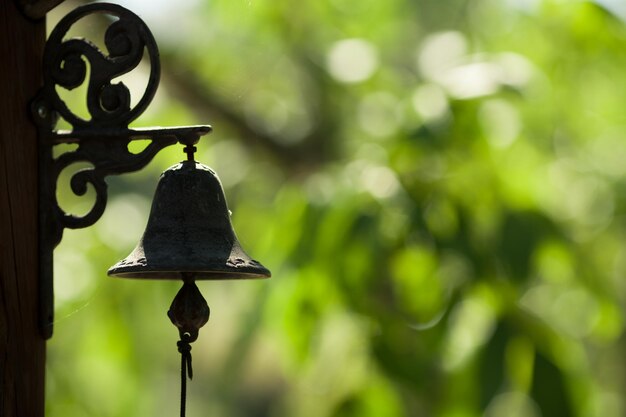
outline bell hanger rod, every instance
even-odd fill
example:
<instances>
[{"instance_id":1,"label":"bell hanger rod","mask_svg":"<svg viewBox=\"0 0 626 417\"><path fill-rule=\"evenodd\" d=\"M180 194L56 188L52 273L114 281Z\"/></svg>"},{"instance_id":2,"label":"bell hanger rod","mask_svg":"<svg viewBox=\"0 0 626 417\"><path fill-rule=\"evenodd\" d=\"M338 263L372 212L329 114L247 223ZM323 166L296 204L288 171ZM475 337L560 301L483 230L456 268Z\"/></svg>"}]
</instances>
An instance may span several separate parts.
<instances>
[{"instance_id":1,"label":"bell hanger rod","mask_svg":"<svg viewBox=\"0 0 626 417\"><path fill-rule=\"evenodd\" d=\"M197 150L198 149L194 146L190 144L187 144L183 150L186 153L188 162L189 161L195 161L194 156L194 155Z\"/></svg>"}]
</instances>

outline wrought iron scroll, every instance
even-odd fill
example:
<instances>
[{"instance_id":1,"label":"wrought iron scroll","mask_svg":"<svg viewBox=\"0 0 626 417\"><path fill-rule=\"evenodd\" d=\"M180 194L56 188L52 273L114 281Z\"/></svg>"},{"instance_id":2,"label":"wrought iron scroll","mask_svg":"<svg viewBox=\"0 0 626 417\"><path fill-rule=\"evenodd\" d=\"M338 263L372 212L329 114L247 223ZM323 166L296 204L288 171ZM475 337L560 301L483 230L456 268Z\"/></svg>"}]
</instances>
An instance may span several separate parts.
<instances>
[{"instance_id":1,"label":"wrought iron scroll","mask_svg":"<svg viewBox=\"0 0 626 417\"><path fill-rule=\"evenodd\" d=\"M145 111L155 94L160 76L159 54L155 40L145 23L135 14L118 5L106 3L94 3L77 8L62 19L51 33L44 50L43 67L44 84L32 104L33 118L39 129L40 267L40 326L44 337L48 338L52 335L53 312L53 249L60 242L65 228L84 228L93 224L103 215L107 201L106 176L137 171L146 166L161 149L179 142L191 148L204 135L210 132L211 126L198 126L163 128L129 129L128 125ZM82 197L90 184L96 192L95 203L86 215L78 216L67 213L60 207L56 194L58 178L64 169L77 162L88 162L92 167L75 172L70 182L73 193ZM83 38L66 38L67 33L76 22L91 14L105 14L112 18L104 34L105 51L100 50L95 44ZM132 107L130 89L122 82L112 82L117 78L136 69L145 55L149 56L150 72L146 88L141 98ZM59 95L58 88L71 90L86 83L87 89L86 102L89 119L81 118L72 111ZM151 142L144 150L135 154L128 150L129 142L145 138ZM65 143L78 144L76 149L53 158L53 146ZM59 116L73 127L70 131L55 130Z\"/></svg>"}]
</instances>

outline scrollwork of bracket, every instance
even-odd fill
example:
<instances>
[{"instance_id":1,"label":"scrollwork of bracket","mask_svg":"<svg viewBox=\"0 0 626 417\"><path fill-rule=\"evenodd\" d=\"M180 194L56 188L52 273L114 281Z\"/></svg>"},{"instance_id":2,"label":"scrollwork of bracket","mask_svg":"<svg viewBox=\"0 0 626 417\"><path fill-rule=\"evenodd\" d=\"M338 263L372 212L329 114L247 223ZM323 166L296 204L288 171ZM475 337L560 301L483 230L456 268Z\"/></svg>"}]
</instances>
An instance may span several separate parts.
<instances>
[{"instance_id":1,"label":"scrollwork of bracket","mask_svg":"<svg viewBox=\"0 0 626 417\"><path fill-rule=\"evenodd\" d=\"M145 110L155 95L160 75L159 52L154 38L146 25L137 15L118 5L103 3L94 3L76 9L61 20L51 33L44 51L44 86L41 93L45 105L49 106L77 130L91 129L99 127L125 127ZM92 14L105 14L118 18L110 23L104 34L104 42L108 54L103 53L93 42L83 38L64 39L70 29L79 20ZM131 108L130 93L128 87L122 82L112 83L114 79L137 68L146 50L150 63L150 72L145 92L135 106ZM86 104L91 120L85 120L76 115L59 96L56 86L69 90L75 89L85 82L88 74L87 64L89 64L89 75Z\"/></svg>"},{"instance_id":2,"label":"scrollwork of bracket","mask_svg":"<svg viewBox=\"0 0 626 417\"><path fill-rule=\"evenodd\" d=\"M43 63L44 85L33 101L31 110L35 122L39 129L39 159L40 299L40 326L44 337L51 337L53 317L52 272L53 250L60 242L65 228L78 229L93 225L104 213L108 194L105 180L106 176L137 171L146 166L160 150L176 143L185 144L189 150L204 135L211 131L210 125L164 128L131 129L127 126L145 110L154 96L158 85L160 72L159 55L155 40L144 22L133 13L118 5L103 3L94 3L77 8L62 19L52 32L46 44ZM91 184L96 193L95 203L86 215L78 216L66 213L59 205L56 193L58 180L62 171L77 162L87 162L91 167L74 173L69 183L74 194L83 196ZM91 42L81 38L64 39L73 23L89 15L103 13L118 19L111 21L104 35L106 54ZM113 83L114 79L135 69L142 60L146 51L150 61L150 72L146 89L135 106L131 106L130 90L121 82ZM71 90L87 82L86 101L90 119L86 121L73 113L58 94L57 87ZM53 146L71 142L78 145L76 149L53 158ZM139 153L131 153L127 147L132 140L150 140L149 145ZM59 116L73 126L71 131L55 130Z\"/></svg>"},{"instance_id":3,"label":"scrollwork of bracket","mask_svg":"<svg viewBox=\"0 0 626 417\"><path fill-rule=\"evenodd\" d=\"M100 218L106 206L107 195L106 176L140 170L162 149L177 142L193 145L210 130L210 126L199 126L134 130L128 128L128 124L139 116L147 107L154 96L159 82L160 68L158 48L153 36L146 25L137 15L118 5L106 3L94 3L77 8L62 19L51 33L44 51L43 65L44 84L34 101L32 111L40 132L40 171L43 177L41 194L47 205L47 235L53 237L54 245L60 242L64 228L81 228L90 226ZM89 183L96 191L96 202L87 214L79 217L63 212L56 199L56 183L61 171L76 162L87 162L94 167L76 172L71 178L71 189L78 196L84 195ZM64 39L71 27L79 20L93 14L105 14L113 17L104 33L104 42L108 55L84 37ZM145 91L135 106L131 108L130 90L122 82L112 83L112 80L135 69L141 61L146 51L150 62L150 74ZM88 81L86 103L91 118L87 120L78 117L59 96L56 86L70 90ZM52 159L52 146L63 143L77 143L79 148ZM135 139L148 139L152 141L142 152L135 154L128 151L128 144ZM73 126L72 131L55 131L56 123L60 116ZM87 62L91 70L87 81Z\"/></svg>"}]
</instances>

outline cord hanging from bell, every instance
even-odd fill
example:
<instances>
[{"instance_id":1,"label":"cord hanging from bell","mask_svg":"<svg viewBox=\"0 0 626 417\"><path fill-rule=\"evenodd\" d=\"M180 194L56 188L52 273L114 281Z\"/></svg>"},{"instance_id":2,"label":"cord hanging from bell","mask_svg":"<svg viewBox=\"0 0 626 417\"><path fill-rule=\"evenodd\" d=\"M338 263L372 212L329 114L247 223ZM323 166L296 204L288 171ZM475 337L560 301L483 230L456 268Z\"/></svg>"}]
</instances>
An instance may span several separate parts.
<instances>
[{"instance_id":1,"label":"cord hanging from bell","mask_svg":"<svg viewBox=\"0 0 626 417\"><path fill-rule=\"evenodd\" d=\"M191 343L197 340L199 329L207 323L210 315L210 309L195 283L192 273L183 273L183 286L178 292L173 301L167 314L171 321L179 329L180 340L177 342L178 350L181 354L181 395L180 416L185 417L186 405L186 392L187 376L191 380L193 376L191 349Z\"/></svg>"}]
</instances>

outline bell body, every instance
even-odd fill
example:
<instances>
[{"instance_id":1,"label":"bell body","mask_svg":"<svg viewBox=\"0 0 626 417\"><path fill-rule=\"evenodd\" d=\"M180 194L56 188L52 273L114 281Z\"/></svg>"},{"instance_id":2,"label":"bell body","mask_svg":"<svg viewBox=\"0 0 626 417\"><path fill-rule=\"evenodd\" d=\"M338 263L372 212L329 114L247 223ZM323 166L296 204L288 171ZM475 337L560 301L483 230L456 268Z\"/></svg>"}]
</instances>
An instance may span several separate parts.
<instances>
[{"instance_id":1,"label":"bell body","mask_svg":"<svg viewBox=\"0 0 626 417\"><path fill-rule=\"evenodd\" d=\"M115 277L157 279L181 279L189 276L202 280L258 278L266 278L271 276L270 272L258 262L249 257L241 247L230 222L230 213L227 206L222 186L216 174L210 168L195 161L184 161L166 170L159 180L145 232L139 243L130 255L110 268L107 274Z\"/></svg>"}]
</instances>

